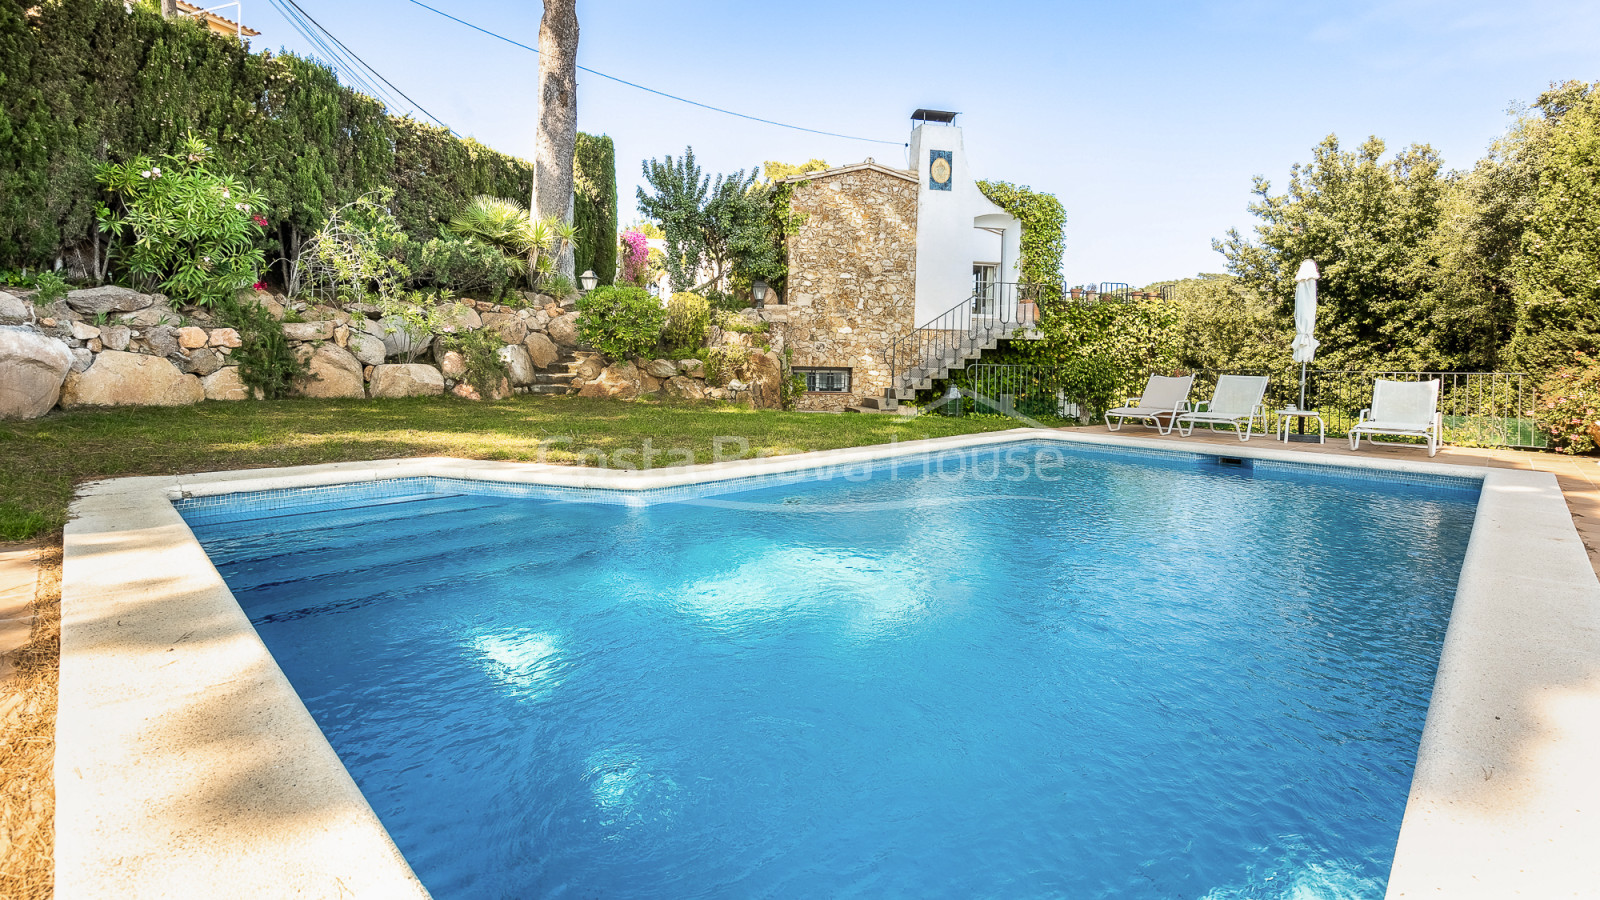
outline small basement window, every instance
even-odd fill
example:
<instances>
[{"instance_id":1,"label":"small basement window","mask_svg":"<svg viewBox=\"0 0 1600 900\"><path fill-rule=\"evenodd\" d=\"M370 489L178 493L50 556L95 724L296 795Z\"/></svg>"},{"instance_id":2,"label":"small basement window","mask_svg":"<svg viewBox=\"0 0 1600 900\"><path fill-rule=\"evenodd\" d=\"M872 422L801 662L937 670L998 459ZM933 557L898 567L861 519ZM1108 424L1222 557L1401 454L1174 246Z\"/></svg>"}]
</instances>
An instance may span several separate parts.
<instances>
[{"instance_id":1,"label":"small basement window","mask_svg":"<svg viewBox=\"0 0 1600 900\"><path fill-rule=\"evenodd\" d=\"M795 367L793 371L805 377L807 392L828 393L843 393L850 392L851 368L817 368Z\"/></svg>"}]
</instances>

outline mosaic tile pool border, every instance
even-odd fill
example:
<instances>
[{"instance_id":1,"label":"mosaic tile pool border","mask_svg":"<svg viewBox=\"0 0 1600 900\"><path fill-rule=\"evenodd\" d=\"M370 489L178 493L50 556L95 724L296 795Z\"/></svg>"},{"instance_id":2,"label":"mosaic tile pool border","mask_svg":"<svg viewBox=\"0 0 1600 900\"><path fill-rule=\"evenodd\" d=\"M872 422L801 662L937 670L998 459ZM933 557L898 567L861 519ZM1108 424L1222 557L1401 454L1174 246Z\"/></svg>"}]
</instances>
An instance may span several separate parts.
<instances>
[{"instance_id":1,"label":"mosaic tile pool border","mask_svg":"<svg viewBox=\"0 0 1600 900\"><path fill-rule=\"evenodd\" d=\"M173 505L192 526L463 495L522 498L537 500L648 506L808 482L866 481L892 470L921 469L912 476L927 475L950 464L977 465L1018 450L1037 452L1048 449L1070 457L1074 455L1158 465L1173 468L1215 470L1219 459L1237 458L1208 453L1101 446L1026 438L1004 444L957 448L842 464L836 463L779 473L718 478L669 487L586 487L427 475L410 475L367 481L177 498ZM1389 487L1406 487L1478 493L1482 478L1422 472L1360 469L1334 464L1292 462L1242 456L1244 474L1268 474L1289 479Z\"/></svg>"}]
</instances>

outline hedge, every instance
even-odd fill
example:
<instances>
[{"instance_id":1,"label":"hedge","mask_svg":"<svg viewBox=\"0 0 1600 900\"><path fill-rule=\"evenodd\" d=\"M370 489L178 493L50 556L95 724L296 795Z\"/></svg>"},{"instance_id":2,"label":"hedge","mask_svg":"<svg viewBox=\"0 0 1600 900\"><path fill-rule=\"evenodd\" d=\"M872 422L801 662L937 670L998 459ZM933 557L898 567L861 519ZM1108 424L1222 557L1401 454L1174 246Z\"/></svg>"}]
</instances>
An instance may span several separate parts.
<instances>
[{"instance_id":1,"label":"hedge","mask_svg":"<svg viewBox=\"0 0 1600 900\"><path fill-rule=\"evenodd\" d=\"M0 269L47 265L64 255L68 265L86 266L95 240L93 211L101 196L92 176L98 163L169 151L191 130L218 151L218 162L266 195L277 255L291 256L320 225L327 210L386 184L396 189L396 217L403 228L419 238L431 238L461 203L477 193L525 199L532 183L532 164L432 126L388 114L380 102L339 84L333 73L318 63L289 54L253 53L234 39L215 36L190 20L167 21L142 6L128 10L117 0L0 0Z\"/></svg>"},{"instance_id":2,"label":"hedge","mask_svg":"<svg viewBox=\"0 0 1600 900\"><path fill-rule=\"evenodd\" d=\"M614 284L617 267L618 239L618 216L615 153L612 139L605 135L597 136L578 133L574 156L574 223L577 227L574 273L579 274L591 269L598 277L600 286Z\"/></svg>"}]
</instances>

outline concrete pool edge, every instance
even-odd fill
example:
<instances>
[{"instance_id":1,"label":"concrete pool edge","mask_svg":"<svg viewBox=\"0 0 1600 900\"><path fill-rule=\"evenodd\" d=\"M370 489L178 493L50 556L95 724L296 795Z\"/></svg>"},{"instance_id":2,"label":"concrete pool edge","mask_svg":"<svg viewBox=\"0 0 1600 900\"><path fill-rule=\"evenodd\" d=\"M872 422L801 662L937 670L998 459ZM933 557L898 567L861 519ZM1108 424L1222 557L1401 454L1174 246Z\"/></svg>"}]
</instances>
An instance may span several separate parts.
<instances>
[{"instance_id":1,"label":"concrete pool edge","mask_svg":"<svg viewBox=\"0 0 1600 900\"><path fill-rule=\"evenodd\" d=\"M1484 481L1395 860L1389 896L1574 895L1600 877L1584 851L1600 840L1596 778L1585 778L1579 761L1599 757L1600 590L1553 475L1384 458L1326 462L1272 447L1153 444L1142 438L1018 429L985 434L640 472L434 458L114 480L83 486L66 531L57 756L57 888L61 896L307 896L427 896L172 504L175 498L422 476L625 489L665 487L1040 439L1123 449L1283 461L1305 466L1456 475ZM1535 610L1506 589L1527 584L1542 592ZM1503 779L1472 777L1486 758Z\"/></svg>"}]
</instances>

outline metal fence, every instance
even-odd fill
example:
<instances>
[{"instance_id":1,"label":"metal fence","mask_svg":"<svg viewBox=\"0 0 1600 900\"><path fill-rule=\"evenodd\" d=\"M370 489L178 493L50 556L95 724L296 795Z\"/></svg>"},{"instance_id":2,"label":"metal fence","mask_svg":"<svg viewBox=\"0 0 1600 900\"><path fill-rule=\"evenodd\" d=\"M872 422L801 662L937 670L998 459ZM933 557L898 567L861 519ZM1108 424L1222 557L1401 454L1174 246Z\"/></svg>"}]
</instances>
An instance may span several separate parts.
<instances>
[{"instance_id":1,"label":"metal fence","mask_svg":"<svg viewBox=\"0 0 1600 900\"><path fill-rule=\"evenodd\" d=\"M1330 440L1344 436L1371 402L1374 382L1379 379L1402 381L1439 380L1444 443L1456 445L1547 448L1549 439L1534 421L1536 401L1532 378L1522 373L1487 373L1326 370L1306 370L1306 406L1321 413ZM1015 412L1028 416L1072 419L1086 416L1088 411L1066 386L1065 370L1052 366L975 364L964 369L964 382L974 396L964 405L968 411L1006 413ZM1278 423L1277 410L1298 405L1300 387L1297 370L1291 379L1274 372L1264 399L1270 433L1275 433ZM1198 371L1190 396L1191 404L1210 398L1221 372ZM1139 392L1138 384L1129 387L1130 394ZM1230 374L1270 374L1262 372L1239 372Z\"/></svg>"}]
</instances>

